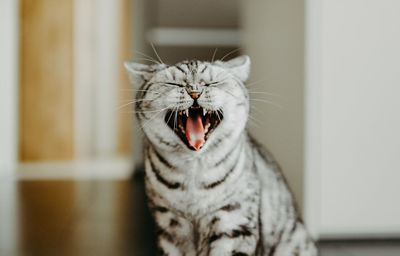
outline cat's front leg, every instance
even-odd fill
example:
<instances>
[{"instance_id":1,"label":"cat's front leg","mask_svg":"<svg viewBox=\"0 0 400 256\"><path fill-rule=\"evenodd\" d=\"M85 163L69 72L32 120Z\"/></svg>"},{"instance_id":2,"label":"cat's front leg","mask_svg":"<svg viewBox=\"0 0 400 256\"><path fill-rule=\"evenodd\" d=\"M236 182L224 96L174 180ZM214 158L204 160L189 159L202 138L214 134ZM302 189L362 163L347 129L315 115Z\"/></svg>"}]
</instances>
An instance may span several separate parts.
<instances>
[{"instance_id":1,"label":"cat's front leg","mask_svg":"<svg viewBox=\"0 0 400 256\"><path fill-rule=\"evenodd\" d=\"M158 247L160 255L179 256L195 256L196 253L193 241L193 228L191 223L185 219L175 214L167 208L163 207L153 207L152 209L154 218L158 229L157 233Z\"/></svg>"},{"instance_id":2,"label":"cat's front leg","mask_svg":"<svg viewBox=\"0 0 400 256\"><path fill-rule=\"evenodd\" d=\"M198 255L217 256L233 256L256 255L256 252L259 238L258 219L258 212L256 207L244 207L238 202L234 202L228 204L221 208L216 212L201 219L198 228L200 232L198 251Z\"/></svg>"},{"instance_id":3,"label":"cat's front leg","mask_svg":"<svg viewBox=\"0 0 400 256\"><path fill-rule=\"evenodd\" d=\"M291 225L287 225L287 227L281 232L280 239L279 243L273 248L273 252L270 253L270 255L277 256L283 255L294 256L317 256L318 252L316 247L310 236L308 234L305 228L303 222L297 221Z\"/></svg>"}]
</instances>

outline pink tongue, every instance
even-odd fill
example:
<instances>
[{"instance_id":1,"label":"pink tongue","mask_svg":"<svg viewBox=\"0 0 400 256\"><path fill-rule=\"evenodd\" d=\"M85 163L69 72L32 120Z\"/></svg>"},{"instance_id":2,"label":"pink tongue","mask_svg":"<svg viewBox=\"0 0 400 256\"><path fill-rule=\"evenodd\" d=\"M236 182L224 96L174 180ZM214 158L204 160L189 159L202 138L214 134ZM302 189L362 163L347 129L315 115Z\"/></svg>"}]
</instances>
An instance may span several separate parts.
<instances>
[{"instance_id":1,"label":"pink tongue","mask_svg":"<svg viewBox=\"0 0 400 256\"><path fill-rule=\"evenodd\" d=\"M198 151L205 141L204 136L205 138L204 128L202 122L202 116L200 112L193 117L189 116L187 119L185 132L186 134L187 139L190 145Z\"/></svg>"}]
</instances>

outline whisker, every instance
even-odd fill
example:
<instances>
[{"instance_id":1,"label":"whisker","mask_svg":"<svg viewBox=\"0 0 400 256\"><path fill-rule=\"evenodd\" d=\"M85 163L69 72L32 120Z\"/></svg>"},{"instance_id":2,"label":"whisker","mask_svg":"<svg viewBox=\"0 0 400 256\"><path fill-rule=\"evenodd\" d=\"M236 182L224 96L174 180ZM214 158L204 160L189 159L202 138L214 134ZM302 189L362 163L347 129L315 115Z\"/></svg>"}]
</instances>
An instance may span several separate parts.
<instances>
[{"instance_id":1,"label":"whisker","mask_svg":"<svg viewBox=\"0 0 400 256\"><path fill-rule=\"evenodd\" d=\"M217 53L218 48L215 48L215 49L212 56L211 62L215 62L214 61L216 55L216 51Z\"/></svg>"},{"instance_id":2,"label":"whisker","mask_svg":"<svg viewBox=\"0 0 400 256\"><path fill-rule=\"evenodd\" d=\"M222 80L220 81L211 83L209 86L211 87L218 86L222 85L226 83L226 82Z\"/></svg>"},{"instance_id":3,"label":"whisker","mask_svg":"<svg viewBox=\"0 0 400 256\"><path fill-rule=\"evenodd\" d=\"M240 47L238 48L233 50L229 52L220 59L222 61L227 57L232 54L240 50L241 50L242 47Z\"/></svg>"},{"instance_id":4,"label":"whisker","mask_svg":"<svg viewBox=\"0 0 400 256\"><path fill-rule=\"evenodd\" d=\"M245 87L249 91L248 87L249 88L253 87L255 85L265 81L265 79L255 81L251 83L244 83L238 78L234 75L230 73L226 74L225 75L225 76L220 79L221 81L222 82L227 79L230 78L234 80L239 84ZM217 76L218 78L218 75Z\"/></svg>"},{"instance_id":5,"label":"whisker","mask_svg":"<svg viewBox=\"0 0 400 256\"><path fill-rule=\"evenodd\" d=\"M136 102L131 101L127 103L120 106L115 109L118 110L119 110L125 107L135 103Z\"/></svg>"},{"instance_id":6,"label":"whisker","mask_svg":"<svg viewBox=\"0 0 400 256\"><path fill-rule=\"evenodd\" d=\"M214 87L221 90L229 94L236 99L239 100L239 98L231 92L226 90L219 87Z\"/></svg>"},{"instance_id":7,"label":"whisker","mask_svg":"<svg viewBox=\"0 0 400 256\"><path fill-rule=\"evenodd\" d=\"M260 112L258 113L262 113L261 110L260 110L254 106L252 105L250 105L250 108L254 110Z\"/></svg>"},{"instance_id":8,"label":"whisker","mask_svg":"<svg viewBox=\"0 0 400 256\"><path fill-rule=\"evenodd\" d=\"M146 111L149 112L159 112L157 113L153 116L153 117L148 120L142 125L141 126L144 131L144 128L153 120L161 113L163 113L163 109L164 110L171 108L171 107L176 104L172 104L168 106L156 111Z\"/></svg>"},{"instance_id":9,"label":"whisker","mask_svg":"<svg viewBox=\"0 0 400 256\"><path fill-rule=\"evenodd\" d=\"M159 62L152 59L144 58L145 57L141 57L137 58L134 59L138 60L144 60L157 64L161 64Z\"/></svg>"},{"instance_id":10,"label":"whisker","mask_svg":"<svg viewBox=\"0 0 400 256\"><path fill-rule=\"evenodd\" d=\"M131 100L133 99L121 100L122 101L123 101L127 103L130 102L130 103L145 102L153 101L154 100L158 98L153 98L151 99L137 99ZM118 108L122 107L123 106L119 106Z\"/></svg>"},{"instance_id":11,"label":"whisker","mask_svg":"<svg viewBox=\"0 0 400 256\"><path fill-rule=\"evenodd\" d=\"M253 99L251 98L248 100L252 101L261 102L265 103L270 104L281 109L283 109L283 108L282 106L275 103L274 102L262 99Z\"/></svg>"},{"instance_id":12,"label":"whisker","mask_svg":"<svg viewBox=\"0 0 400 256\"><path fill-rule=\"evenodd\" d=\"M163 64L165 63L163 62L155 48L153 43L150 43L151 46L159 61Z\"/></svg>"},{"instance_id":13,"label":"whisker","mask_svg":"<svg viewBox=\"0 0 400 256\"><path fill-rule=\"evenodd\" d=\"M260 128L261 127L262 127L259 121L250 115L248 115L250 123L249 121L249 124L253 124Z\"/></svg>"},{"instance_id":14,"label":"whisker","mask_svg":"<svg viewBox=\"0 0 400 256\"><path fill-rule=\"evenodd\" d=\"M280 95L273 93L264 92L260 91L254 91L248 90L248 93L251 94L263 94L267 95L280 97Z\"/></svg>"},{"instance_id":15,"label":"whisker","mask_svg":"<svg viewBox=\"0 0 400 256\"><path fill-rule=\"evenodd\" d=\"M136 92L148 92L150 91L155 94L160 94L162 93L153 90L152 92L152 90L148 90L134 89L123 89L121 90Z\"/></svg>"},{"instance_id":16,"label":"whisker","mask_svg":"<svg viewBox=\"0 0 400 256\"><path fill-rule=\"evenodd\" d=\"M174 103L164 108L159 109L155 110L148 110L136 111L132 111L135 113L151 113L160 112L167 109L172 107L172 106L176 104Z\"/></svg>"},{"instance_id":17,"label":"whisker","mask_svg":"<svg viewBox=\"0 0 400 256\"><path fill-rule=\"evenodd\" d=\"M136 53L140 54L145 57L152 60L153 61L159 64L163 64L161 63L156 60L151 56L139 51L135 50Z\"/></svg>"},{"instance_id":18,"label":"whisker","mask_svg":"<svg viewBox=\"0 0 400 256\"><path fill-rule=\"evenodd\" d=\"M171 87L176 87L180 88L181 86L170 84L166 83L168 82L160 81L155 81L151 83L154 84L160 84Z\"/></svg>"},{"instance_id":19,"label":"whisker","mask_svg":"<svg viewBox=\"0 0 400 256\"><path fill-rule=\"evenodd\" d=\"M249 115L250 117L251 113L253 113L257 115L261 115L261 116L265 114L264 112L252 105L250 105Z\"/></svg>"},{"instance_id":20,"label":"whisker","mask_svg":"<svg viewBox=\"0 0 400 256\"><path fill-rule=\"evenodd\" d=\"M167 125L168 124L171 118L174 113L175 111L176 113L177 108L173 108L175 109L171 112L167 121Z\"/></svg>"},{"instance_id":21,"label":"whisker","mask_svg":"<svg viewBox=\"0 0 400 256\"><path fill-rule=\"evenodd\" d=\"M174 130L175 130L177 126L176 127L177 121L177 111L175 111L174 125Z\"/></svg>"},{"instance_id":22,"label":"whisker","mask_svg":"<svg viewBox=\"0 0 400 256\"><path fill-rule=\"evenodd\" d=\"M151 121L155 119L161 112L162 114L162 111L160 111L160 112L156 114L151 118L141 125L141 129L143 130L149 125Z\"/></svg>"},{"instance_id":23,"label":"whisker","mask_svg":"<svg viewBox=\"0 0 400 256\"><path fill-rule=\"evenodd\" d=\"M222 120L219 114L220 112L219 113L220 109L217 109L215 113L217 114L219 121L221 121ZM221 114L222 116L222 111Z\"/></svg>"},{"instance_id":24,"label":"whisker","mask_svg":"<svg viewBox=\"0 0 400 256\"><path fill-rule=\"evenodd\" d=\"M265 79L259 79L261 80L257 80L249 83L246 83L245 86L249 88L252 87L253 87L258 84L262 82L264 82L267 80Z\"/></svg>"},{"instance_id":25,"label":"whisker","mask_svg":"<svg viewBox=\"0 0 400 256\"><path fill-rule=\"evenodd\" d=\"M228 74L226 77L226 78L230 78L234 80L239 84L243 86L244 86L246 85L242 82L244 81L242 81L234 75L229 73Z\"/></svg>"}]
</instances>

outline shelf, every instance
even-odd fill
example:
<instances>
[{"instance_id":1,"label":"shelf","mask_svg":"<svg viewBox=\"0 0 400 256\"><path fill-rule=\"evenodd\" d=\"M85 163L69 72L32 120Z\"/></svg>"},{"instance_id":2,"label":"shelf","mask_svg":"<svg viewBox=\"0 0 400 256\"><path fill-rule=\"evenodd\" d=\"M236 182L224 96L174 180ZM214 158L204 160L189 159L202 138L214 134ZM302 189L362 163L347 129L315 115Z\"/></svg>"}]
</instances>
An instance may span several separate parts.
<instances>
[{"instance_id":1,"label":"shelf","mask_svg":"<svg viewBox=\"0 0 400 256\"><path fill-rule=\"evenodd\" d=\"M209 46L213 47L220 46L227 46L225 47L233 46L235 47L240 45L241 39L241 34L240 30L236 29L219 29L197 28L179 28L158 27L149 30L147 34L147 41L155 45L162 46Z\"/></svg>"}]
</instances>

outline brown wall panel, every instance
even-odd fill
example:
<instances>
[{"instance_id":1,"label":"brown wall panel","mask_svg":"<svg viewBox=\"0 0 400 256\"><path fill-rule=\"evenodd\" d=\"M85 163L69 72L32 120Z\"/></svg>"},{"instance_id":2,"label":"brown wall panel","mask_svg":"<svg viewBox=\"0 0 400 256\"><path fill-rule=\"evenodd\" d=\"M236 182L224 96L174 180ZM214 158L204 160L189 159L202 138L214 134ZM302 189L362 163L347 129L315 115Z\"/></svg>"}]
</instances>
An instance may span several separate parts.
<instances>
[{"instance_id":1,"label":"brown wall panel","mask_svg":"<svg viewBox=\"0 0 400 256\"><path fill-rule=\"evenodd\" d=\"M132 44L132 28L131 24L132 19L131 12L132 11L131 0L121 0L120 36L119 69L119 105L126 104L128 100L132 99L134 94L131 88L129 81L127 72L123 66L123 61L131 60L132 56L132 50L131 52ZM125 107L119 110L118 121L118 136L117 149L118 153L122 155L128 155L131 151L131 138L133 113L129 113L131 108L129 107Z\"/></svg>"},{"instance_id":2,"label":"brown wall panel","mask_svg":"<svg viewBox=\"0 0 400 256\"><path fill-rule=\"evenodd\" d=\"M21 0L20 41L20 161L63 160L73 159L73 74L72 70L73 52L72 30L73 18L73 0Z\"/></svg>"}]
</instances>

